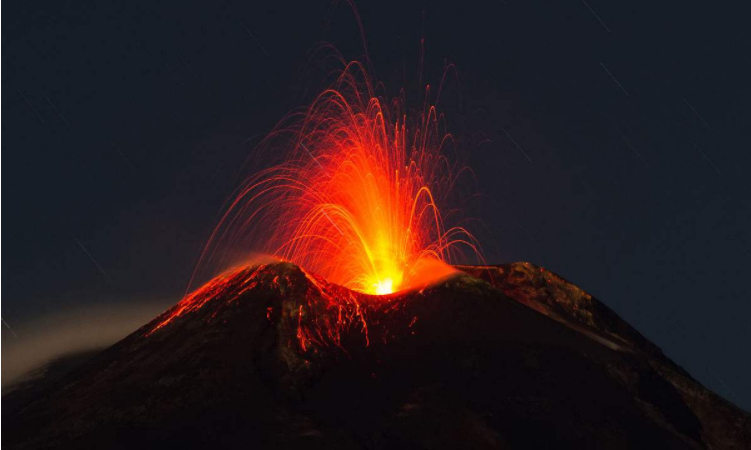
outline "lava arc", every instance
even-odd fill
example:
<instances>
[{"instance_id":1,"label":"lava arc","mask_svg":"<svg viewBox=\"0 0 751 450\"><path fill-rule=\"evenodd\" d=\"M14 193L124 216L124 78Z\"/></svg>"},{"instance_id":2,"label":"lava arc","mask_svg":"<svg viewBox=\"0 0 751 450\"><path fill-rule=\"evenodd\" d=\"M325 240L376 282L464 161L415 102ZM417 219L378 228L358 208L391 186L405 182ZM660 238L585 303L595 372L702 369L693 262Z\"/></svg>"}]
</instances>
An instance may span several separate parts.
<instances>
[{"instance_id":1,"label":"lava arc","mask_svg":"<svg viewBox=\"0 0 751 450\"><path fill-rule=\"evenodd\" d=\"M374 83L361 62L347 63L334 83L314 100L310 106L285 118L260 144L256 154L284 154L282 162L246 178L234 193L202 256L202 261L221 260L228 248L247 248L264 252L295 263L333 282L361 292L380 295L422 286L453 271L449 264L462 250L479 255L477 242L458 218L458 209L446 209L457 181L468 169L451 162L443 150L454 143L435 107L425 102L421 111L410 118L403 96L391 99L381 93L383 85Z\"/></svg>"}]
</instances>

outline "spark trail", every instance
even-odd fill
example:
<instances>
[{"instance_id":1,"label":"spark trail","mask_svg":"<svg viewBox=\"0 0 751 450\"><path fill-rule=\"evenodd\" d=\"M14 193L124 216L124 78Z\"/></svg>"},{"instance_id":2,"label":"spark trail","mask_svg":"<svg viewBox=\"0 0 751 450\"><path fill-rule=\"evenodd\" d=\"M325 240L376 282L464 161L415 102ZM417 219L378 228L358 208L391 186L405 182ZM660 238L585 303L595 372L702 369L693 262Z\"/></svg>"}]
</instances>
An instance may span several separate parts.
<instances>
[{"instance_id":1,"label":"spark trail","mask_svg":"<svg viewBox=\"0 0 751 450\"><path fill-rule=\"evenodd\" d=\"M263 252L292 262L335 283L360 292L379 295L422 286L453 272L448 263L464 252L479 255L478 243L464 226L458 210L445 210L459 178L470 169L453 164L444 154L445 147L453 145L453 137L445 131L445 119L426 100L421 110L411 118L403 96L391 100L381 93L383 85L374 83L361 62L346 63L335 82L315 99L310 106L285 118L260 144L257 153L284 155L282 162L246 178L234 193L204 250L198 265L221 262L232 250L247 249Z\"/></svg>"}]
</instances>

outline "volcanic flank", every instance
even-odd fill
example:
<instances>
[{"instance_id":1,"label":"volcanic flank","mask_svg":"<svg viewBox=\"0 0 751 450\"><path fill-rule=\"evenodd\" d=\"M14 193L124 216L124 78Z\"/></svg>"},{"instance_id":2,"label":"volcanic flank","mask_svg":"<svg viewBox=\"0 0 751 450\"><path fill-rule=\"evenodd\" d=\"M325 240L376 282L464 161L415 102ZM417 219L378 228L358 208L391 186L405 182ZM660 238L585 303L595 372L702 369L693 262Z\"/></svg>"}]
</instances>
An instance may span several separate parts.
<instances>
[{"instance_id":1,"label":"volcanic flank","mask_svg":"<svg viewBox=\"0 0 751 450\"><path fill-rule=\"evenodd\" d=\"M424 289L375 297L334 285L288 262L236 269L216 279L15 410L3 412L3 444L10 448L210 448L229 446L288 448L627 448L749 448L751 429L749 415L703 387L652 344L596 299L547 270L525 263L483 267L461 266L460 272Z\"/></svg>"}]
</instances>

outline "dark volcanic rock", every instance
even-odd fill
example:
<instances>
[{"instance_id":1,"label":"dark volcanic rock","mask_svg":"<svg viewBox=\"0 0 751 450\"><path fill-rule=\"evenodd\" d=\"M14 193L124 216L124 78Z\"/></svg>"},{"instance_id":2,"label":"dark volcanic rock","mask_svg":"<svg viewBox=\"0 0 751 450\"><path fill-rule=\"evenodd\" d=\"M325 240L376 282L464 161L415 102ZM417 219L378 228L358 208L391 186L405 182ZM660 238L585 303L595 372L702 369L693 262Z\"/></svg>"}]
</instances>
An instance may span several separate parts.
<instances>
[{"instance_id":1,"label":"dark volcanic rock","mask_svg":"<svg viewBox=\"0 0 751 450\"><path fill-rule=\"evenodd\" d=\"M701 386L657 348L596 299L551 273L528 264L461 268L465 272L421 291L380 298L357 294L310 275L289 263L241 269L218 279L11 412L3 411L3 445L9 448L209 448L233 446L287 448L683 448L749 448L751 433L750 416Z\"/></svg>"}]
</instances>

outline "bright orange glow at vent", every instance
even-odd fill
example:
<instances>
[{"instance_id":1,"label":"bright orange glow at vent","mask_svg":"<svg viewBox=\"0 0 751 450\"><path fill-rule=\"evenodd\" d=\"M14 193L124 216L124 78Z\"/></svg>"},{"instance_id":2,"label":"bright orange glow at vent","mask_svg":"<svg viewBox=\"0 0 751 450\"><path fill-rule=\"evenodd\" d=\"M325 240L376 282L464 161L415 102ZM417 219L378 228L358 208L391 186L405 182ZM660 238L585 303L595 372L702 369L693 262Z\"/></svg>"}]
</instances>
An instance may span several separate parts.
<instances>
[{"instance_id":1,"label":"bright orange glow at vent","mask_svg":"<svg viewBox=\"0 0 751 450\"><path fill-rule=\"evenodd\" d=\"M409 119L403 97L390 100L378 94L384 86L373 84L360 62L348 63L333 86L323 92L304 111L289 115L259 146L253 156L259 159L282 154L282 162L245 180L235 193L202 256L203 262L222 257L223 248L259 250L292 262L330 281L361 292L380 295L423 286L452 272L448 264L459 247L467 247L474 256L478 254L476 241L458 221L448 228L444 222L457 216L456 209L443 216L440 208L447 202L458 178L467 168L457 167L442 154L444 148L453 144L452 136L444 131L444 119L427 102L416 116Z\"/></svg>"}]
</instances>

